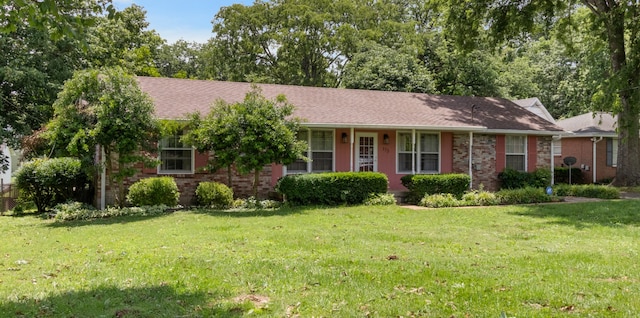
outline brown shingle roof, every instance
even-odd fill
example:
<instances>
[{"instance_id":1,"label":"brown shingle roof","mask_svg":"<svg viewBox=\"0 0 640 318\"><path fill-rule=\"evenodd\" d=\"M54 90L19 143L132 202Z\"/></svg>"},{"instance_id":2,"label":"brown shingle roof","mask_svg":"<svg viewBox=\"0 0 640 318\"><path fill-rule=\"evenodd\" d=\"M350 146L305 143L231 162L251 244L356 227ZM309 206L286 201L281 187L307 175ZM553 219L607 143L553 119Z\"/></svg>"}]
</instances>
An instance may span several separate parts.
<instances>
[{"instance_id":1,"label":"brown shingle roof","mask_svg":"<svg viewBox=\"0 0 640 318\"><path fill-rule=\"evenodd\" d=\"M591 112L557 121L557 125L563 128L569 133L568 135L594 136L607 135L616 136L617 118L608 113L602 112Z\"/></svg>"},{"instance_id":2,"label":"brown shingle roof","mask_svg":"<svg viewBox=\"0 0 640 318\"><path fill-rule=\"evenodd\" d=\"M411 93L311 87L267 84L258 84L264 96L271 99L283 93L289 102L295 106L295 115L306 120L305 125L323 125L337 127L371 127L437 129L470 130L486 129L491 130L515 130L536 131L542 134L561 131L560 128L528 111L505 99L495 98L435 95ZM141 89L150 95L155 104L155 114L158 118L169 119L181 119L187 114L195 112L206 114L215 100L220 99L230 103L242 101L252 86L248 83L143 77L138 78Z\"/></svg>"}]
</instances>

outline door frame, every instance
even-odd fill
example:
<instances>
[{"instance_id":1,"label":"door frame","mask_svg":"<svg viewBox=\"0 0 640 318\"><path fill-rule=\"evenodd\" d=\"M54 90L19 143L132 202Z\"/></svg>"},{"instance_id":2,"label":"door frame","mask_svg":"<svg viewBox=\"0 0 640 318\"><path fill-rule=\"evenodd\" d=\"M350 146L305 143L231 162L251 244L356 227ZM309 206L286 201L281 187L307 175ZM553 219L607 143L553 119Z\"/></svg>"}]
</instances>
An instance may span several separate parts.
<instances>
[{"instance_id":1,"label":"door frame","mask_svg":"<svg viewBox=\"0 0 640 318\"><path fill-rule=\"evenodd\" d=\"M376 172L378 171L378 133L374 132L356 132L355 135L355 159L354 157L355 163L355 171L358 172L360 171L360 137L373 137L373 171Z\"/></svg>"}]
</instances>

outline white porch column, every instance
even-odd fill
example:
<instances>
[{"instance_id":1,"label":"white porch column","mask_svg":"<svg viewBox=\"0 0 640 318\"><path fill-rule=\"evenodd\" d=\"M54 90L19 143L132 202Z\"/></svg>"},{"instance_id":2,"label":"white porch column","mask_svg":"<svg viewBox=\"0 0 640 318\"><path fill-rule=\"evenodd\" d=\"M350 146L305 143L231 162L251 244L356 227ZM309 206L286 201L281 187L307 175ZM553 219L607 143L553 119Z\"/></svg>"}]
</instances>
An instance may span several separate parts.
<instances>
[{"instance_id":1,"label":"white porch column","mask_svg":"<svg viewBox=\"0 0 640 318\"><path fill-rule=\"evenodd\" d=\"M412 174L415 174L416 172L416 133L415 129L412 129L412 170Z\"/></svg>"},{"instance_id":2,"label":"white porch column","mask_svg":"<svg viewBox=\"0 0 640 318\"><path fill-rule=\"evenodd\" d=\"M354 132L354 127L350 128L350 172L353 172L354 170L354 145L355 141Z\"/></svg>"}]
</instances>

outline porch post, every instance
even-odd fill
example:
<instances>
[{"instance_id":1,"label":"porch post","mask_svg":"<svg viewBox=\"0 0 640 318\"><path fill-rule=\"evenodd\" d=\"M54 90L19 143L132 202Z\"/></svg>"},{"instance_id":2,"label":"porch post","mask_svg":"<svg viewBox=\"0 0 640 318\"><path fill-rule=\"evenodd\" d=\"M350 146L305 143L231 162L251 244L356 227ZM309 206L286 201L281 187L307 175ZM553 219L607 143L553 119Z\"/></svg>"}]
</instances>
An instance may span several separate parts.
<instances>
[{"instance_id":1,"label":"porch post","mask_svg":"<svg viewBox=\"0 0 640 318\"><path fill-rule=\"evenodd\" d=\"M469 151L468 149L469 155L469 172L470 180L469 189L473 189L473 151L473 133L471 130L469 133L469 139L470 137L469 144Z\"/></svg>"},{"instance_id":2,"label":"porch post","mask_svg":"<svg viewBox=\"0 0 640 318\"><path fill-rule=\"evenodd\" d=\"M100 187L101 191L100 204L100 210L104 210L106 206L106 161L104 147L100 145L101 153L101 183Z\"/></svg>"},{"instance_id":3,"label":"porch post","mask_svg":"<svg viewBox=\"0 0 640 318\"><path fill-rule=\"evenodd\" d=\"M354 170L354 144L355 140L354 131L354 127L350 128L350 172L353 172Z\"/></svg>"},{"instance_id":4,"label":"porch post","mask_svg":"<svg viewBox=\"0 0 640 318\"><path fill-rule=\"evenodd\" d=\"M554 150L554 140L555 136L552 136L551 139L551 149L550 153L551 157L550 162L551 180L551 183L552 187L555 183L554 176L554 159L555 155Z\"/></svg>"},{"instance_id":5,"label":"porch post","mask_svg":"<svg viewBox=\"0 0 640 318\"><path fill-rule=\"evenodd\" d=\"M593 143L593 147L592 154L593 158L592 165L592 183L594 183L595 185L597 174L596 175L597 168L597 162L596 164L597 156L597 143L603 140L604 137L601 136L597 138L594 136L592 139Z\"/></svg>"},{"instance_id":6,"label":"porch post","mask_svg":"<svg viewBox=\"0 0 640 318\"><path fill-rule=\"evenodd\" d=\"M412 174L415 174L416 172L416 164L415 160L416 156L416 133L415 129L412 129L412 170Z\"/></svg>"}]
</instances>

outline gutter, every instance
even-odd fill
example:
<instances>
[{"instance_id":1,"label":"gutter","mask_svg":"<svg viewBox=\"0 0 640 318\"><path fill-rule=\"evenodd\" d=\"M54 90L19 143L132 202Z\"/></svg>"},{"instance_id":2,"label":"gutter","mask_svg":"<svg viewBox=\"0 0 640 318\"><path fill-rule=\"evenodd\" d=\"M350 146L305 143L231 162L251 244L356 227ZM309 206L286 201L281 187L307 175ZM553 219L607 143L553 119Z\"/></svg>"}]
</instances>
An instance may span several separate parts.
<instances>
[{"instance_id":1,"label":"gutter","mask_svg":"<svg viewBox=\"0 0 640 318\"><path fill-rule=\"evenodd\" d=\"M592 165L592 183L595 183L596 180L597 162L596 163L597 156L596 152L597 148L597 143L603 140L605 138L602 136L596 137L594 136L591 140L593 143L593 147L592 154L593 158Z\"/></svg>"}]
</instances>

